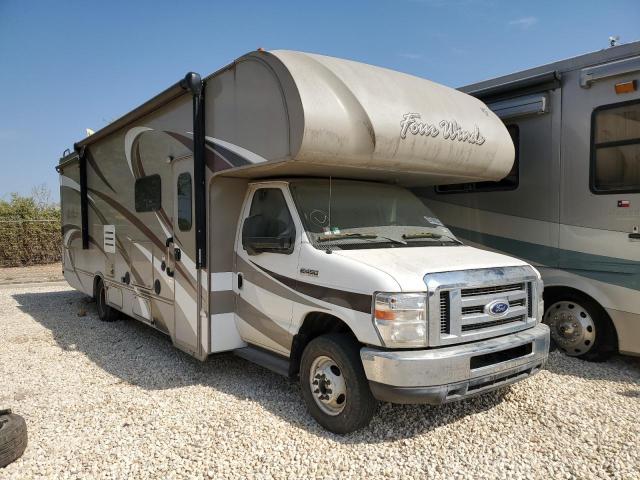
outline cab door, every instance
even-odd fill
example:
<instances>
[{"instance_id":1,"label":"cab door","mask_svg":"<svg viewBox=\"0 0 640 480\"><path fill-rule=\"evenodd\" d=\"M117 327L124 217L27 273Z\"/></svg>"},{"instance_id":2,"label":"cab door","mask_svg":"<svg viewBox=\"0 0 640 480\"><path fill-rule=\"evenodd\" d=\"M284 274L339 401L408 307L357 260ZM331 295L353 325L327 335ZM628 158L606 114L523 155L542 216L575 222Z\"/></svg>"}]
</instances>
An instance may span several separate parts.
<instances>
[{"instance_id":1,"label":"cab door","mask_svg":"<svg viewBox=\"0 0 640 480\"><path fill-rule=\"evenodd\" d=\"M294 207L284 183L275 182L251 187L241 217L236 243L236 288L237 298L235 316L236 324L243 341L286 355L290 352L292 336L289 330L292 318L293 300L287 285L296 277L299 253L299 237L294 221ZM278 246L272 245L257 251L243 243L243 230L248 237L274 243L274 239L281 239Z\"/></svg>"},{"instance_id":2,"label":"cab door","mask_svg":"<svg viewBox=\"0 0 640 480\"><path fill-rule=\"evenodd\" d=\"M560 222L560 267L605 283L640 290L640 238L637 233L640 226L640 93L637 88L640 81L640 71L625 68L625 60L606 65L600 65L570 72L563 76L564 85L562 127L562 183ZM611 307L625 309L630 306L618 304Z\"/></svg>"}]
</instances>

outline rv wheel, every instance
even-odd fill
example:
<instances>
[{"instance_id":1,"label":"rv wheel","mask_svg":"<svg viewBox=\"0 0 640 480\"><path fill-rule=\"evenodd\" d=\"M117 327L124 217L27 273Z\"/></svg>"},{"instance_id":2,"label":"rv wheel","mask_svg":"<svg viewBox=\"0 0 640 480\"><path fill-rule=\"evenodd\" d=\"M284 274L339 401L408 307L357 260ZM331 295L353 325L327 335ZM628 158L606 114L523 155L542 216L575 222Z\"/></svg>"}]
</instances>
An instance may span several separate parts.
<instances>
[{"instance_id":1,"label":"rv wheel","mask_svg":"<svg viewBox=\"0 0 640 480\"><path fill-rule=\"evenodd\" d=\"M0 410L0 468L4 467L19 458L23 453L27 445L27 430L25 421L21 416L14 414L9 410Z\"/></svg>"},{"instance_id":2,"label":"rv wheel","mask_svg":"<svg viewBox=\"0 0 640 480\"><path fill-rule=\"evenodd\" d=\"M95 296L96 300L96 305L99 318L101 321L110 322L117 320L118 316L118 311L108 305L106 301L106 289L102 280L103 279L98 279L96 286L96 292Z\"/></svg>"},{"instance_id":3,"label":"rv wheel","mask_svg":"<svg viewBox=\"0 0 640 480\"><path fill-rule=\"evenodd\" d=\"M607 360L617 349L617 339L615 330L608 316L602 307L588 297L572 292L552 292L548 295L545 294L545 308L544 321L550 328L552 340L561 351L568 355L590 361L598 362Z\"/></svg>"},{"instance_id":4,"label":"rv wheel","mask_svg":"<svg viewBox=\"0 0 640 480\"><path fill-rule=\"evenodd\" d=\"M352 432L368 425L376 411L377 403L371 392L363 369L359 351L360 345L349 336L342 334L328 334L312 340L306 347L302 355L300 373L300 380L303 396L308 410L320 425L335 433L343 434Z\"/></svg>"}]
</instances>

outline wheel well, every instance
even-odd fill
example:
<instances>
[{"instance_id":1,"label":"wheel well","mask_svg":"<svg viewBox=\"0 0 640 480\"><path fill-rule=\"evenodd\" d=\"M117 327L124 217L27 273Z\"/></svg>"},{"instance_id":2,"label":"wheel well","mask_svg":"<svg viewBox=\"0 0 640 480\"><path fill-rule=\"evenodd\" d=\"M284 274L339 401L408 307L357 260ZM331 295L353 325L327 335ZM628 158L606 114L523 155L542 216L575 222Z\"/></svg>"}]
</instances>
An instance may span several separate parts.
<instances>
[{"instance_id":1,"label":"wheel well","mask_svg":"<svg viewBox=\"0 0 640 480\"><path fill-rule=\"evenodd\" d=\"M582 291L571 287L559 286L554 286L550 287L544 287L543 298L545 302L545 309L550 299L560 297L567 294L582 297L595 306L601 314L604 321L608 323L610 329L614 336L613 340L615 344L615 348L617 351L618 339L618 335L614 323L606 310L596 299Z\"/></svg>"},{"instance_id":2,"label":"wheel well","mask_svg":"<svg viewBox=\"0 0 640 480\"><path fill-rule=\"evenodd\" d=\"M329 333L344 333L356 338L355 335L345 322L334 316L323 312L312 312L306 316L298 332L293 338L290 356L289 371L289 377L294 378L299 372L300 364L302 353L309 342L321 335Z\"/></svg>"}]
</instances>

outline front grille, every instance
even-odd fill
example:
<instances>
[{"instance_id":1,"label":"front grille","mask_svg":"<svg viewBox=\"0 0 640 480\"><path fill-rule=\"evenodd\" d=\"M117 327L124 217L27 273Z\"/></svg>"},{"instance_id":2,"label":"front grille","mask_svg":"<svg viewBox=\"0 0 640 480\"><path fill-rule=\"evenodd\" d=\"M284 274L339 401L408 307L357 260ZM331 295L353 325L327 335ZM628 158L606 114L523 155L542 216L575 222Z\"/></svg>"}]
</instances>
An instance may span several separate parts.
<instances>
[{"instance_id":1,"label":"front grille","mask_svg":"<svg viewBox=\"0 0 640 480\"><path fill-rule=\"evenodd\" d=\"M479 313L483 313L484 311L484 306L480 305L479 306L463 307L461 311L463 315L469 315Z\"/></svg>"},{"instance_id":2,"label":"front grille","mask_svg":"<svg viewBox=\"0 0 640 480\"><path fill-rule=\"evenodd\" d=\"M472 324L462 325L462 332L470 331L487 328L503 325L509 323L523 321L526 319L524 315L519 315L519 316L484 322Z\"/></svg>"},{"instance_id":3,"label":"front grille","mask_svg":"<svg viewBox=\"0 0 640 480\"><path fill-rule=\"evenodd\" d=\"M517 283L515 284L501 285L488 287L470 288L466 289L462 289L461 296L464 297L493 294L520 290L524 289L524 283Z\"/></svg>"},{"instance_id":4,"label":"front grille","mask_svg":"<svg viewBox=\"0 0 640 480\"><path fill-rule=\"evenodd\" d=\"M445 291L440 293L440 334L448 334L450 331L450 299L449 292Z\"/></svg>"},{"instance_id":5,"label":"front grille","mask_svg":"<svg viewBox=\"0 0 640 480\"><path fill-rule=\"evenodd\" d=\"M475 341L516 332L533 325L538 314L536 274L529 266L515 266L513 267L499 267L466 271L438 272L425 275L424 281L430 291L429 302L429 346L443 346ZM499 316L491 312L489 308L503 301L510 307Z\"/></svg>"}]
</instances>

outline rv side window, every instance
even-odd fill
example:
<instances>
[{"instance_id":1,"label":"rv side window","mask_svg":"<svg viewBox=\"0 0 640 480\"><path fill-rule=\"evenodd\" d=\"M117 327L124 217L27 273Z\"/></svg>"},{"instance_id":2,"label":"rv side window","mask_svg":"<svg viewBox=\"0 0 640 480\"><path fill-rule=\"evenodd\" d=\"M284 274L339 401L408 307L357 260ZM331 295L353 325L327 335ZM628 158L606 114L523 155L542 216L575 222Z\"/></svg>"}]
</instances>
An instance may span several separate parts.
<instances>
[{"instance_id":1,"label":"rv side window","mask_svg":"<svg viewBox=\"0 0 640 480\"><path fill-rule=\"evenodd\" d=\"M139 178L135 181L135 208L136 212L149 212L159 210L161 207L161 176L157 174Z\"/></svg>"},{"instance_id":2,"label":"rv side window","mask_svg":"<svg viewBox=\"0 0 640 480\"><path fill-rule=\"evenodd\" d=\"M640 192L640 101L627 102L604 106L595 109L592 116L591 153L591 164L590 187L593 193L601 194L612 193L635 193Z\"/></svg>"},{"instance_id":3,"label":"rv side window","mask_svg":"<svg viewBox=\"0 0 640 480\"><path fill-rule=\"evenodd\" d=\"M498 181L489 181L459 184L442 185L434 187L437 193L464 193L488 191L496 191L513 190L517 188L519 184L519 128L517 124L507 125L507 129L513 141L515 149L515 156L513 166L511 170L506 177Z\"/></svg>"},{"instance_id":4,"label":"rv side window","mask_svg":"<svg viewBox=\"0 0 640 480\"><path fill-rule=\"evenodd\" d=\"M180 231L187 231L191 230L192 224L192 183L191 174L186 172L180 174L177 179L178 226Z\"/></svg>"}]
</instances>

